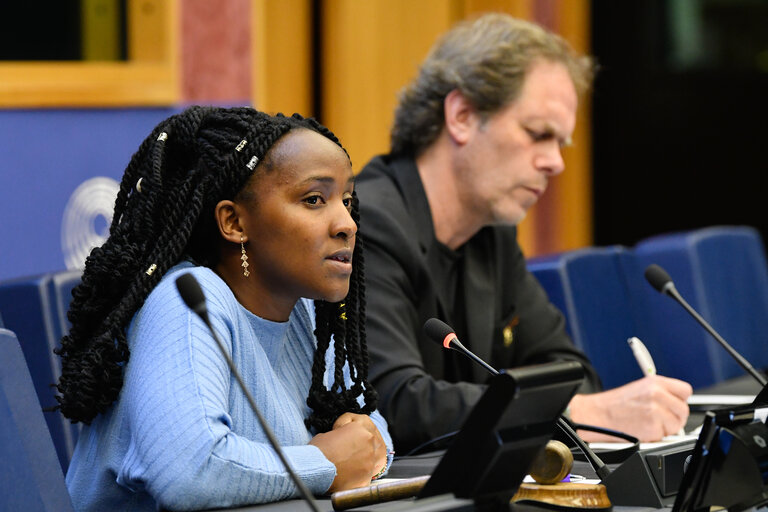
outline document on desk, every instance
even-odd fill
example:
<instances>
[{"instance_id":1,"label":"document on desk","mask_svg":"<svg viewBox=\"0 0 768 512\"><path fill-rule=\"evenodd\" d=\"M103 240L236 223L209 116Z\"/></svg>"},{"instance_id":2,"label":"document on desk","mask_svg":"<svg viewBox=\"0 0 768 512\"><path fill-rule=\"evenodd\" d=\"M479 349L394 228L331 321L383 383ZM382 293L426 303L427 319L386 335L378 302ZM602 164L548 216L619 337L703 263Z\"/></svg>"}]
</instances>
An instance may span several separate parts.
<instances>
[{"instance_id":1,"label":"document on desk","mask_svg":"<svg viewBox=\"0 0 768 512\"><path fill-rule=\"evenodd\" d=\"M642 450L673 445L677 443L682 443L697 439L698 437L698 433L694 434L676 435L667 436L660 441L656 442L646 442L640 443L640 449ZM594 450L614 450L631 447L633 443L624 442L610 443L612 442L593 442L588 445Z\"/></svg>"},{"instance_id":2,"label":"document on desk","mask_svg":"<svg viewBox=\"0 0 768 512\"><path fill-rule=\"evenodd\" d=\"M718 406L747 404L753 402L755 398L755 395L726 395L704 394L693 394L688 399L688 404L691 406Z\"/></svg>"},{"instance_id":3,"label":"document on desk","mask_svg":"<svg viewBox=\"0 0 768 512\"><path fill-rule=\"evenodd\" d=\"M584 484L589 484L593 485L601 482L601 480L597 478L588 478L578 475L570 473L566 481L571 483ZM529 475L526 475L523 481L525 483L537 483L535 479Z\"/></svg>"}]
</instances>

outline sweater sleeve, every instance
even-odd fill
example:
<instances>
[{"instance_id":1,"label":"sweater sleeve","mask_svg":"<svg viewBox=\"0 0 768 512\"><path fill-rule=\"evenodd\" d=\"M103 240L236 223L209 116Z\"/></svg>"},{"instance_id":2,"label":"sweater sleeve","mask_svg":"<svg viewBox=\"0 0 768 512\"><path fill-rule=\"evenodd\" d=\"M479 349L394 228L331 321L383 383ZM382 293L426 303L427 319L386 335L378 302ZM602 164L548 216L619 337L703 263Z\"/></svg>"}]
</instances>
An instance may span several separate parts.
<instances>
[{"instance_id":1,"label":"sweater sleeve","mask_svg":"<svg viewBox=\"0 0 768 512\"><path fill-rule=\"evenodd\" d=\"M380 413L376 410L369 416L381 434L385 442L387 450L387 462L383 472L376 477L379 478L385 477L388 473L392 463L395 454L393 442L389 434L386 421Z\"/></svg>"},{"instance_id":2,"label":"sweater sleeve","mask_svg":"<svg viewBox=\"0 0 768 512\"><path fill-rule=\"evenodd\" d=\"M369 416L381 435L385 443L387 451L387 462L386 467L382 473L377 478L384 477L388 472L393 460L395 454L393 442L389 432L387 422L377 408ZM333 381L334 357L334 346L335 340L332 340L331 346L326 354L326 371L324 378L326 386L331 386ZM349 363L346 362L343 369L343 373L345 382L348 387L352 387L352 381L350 373ZM364 399L362 394L356 398L360 406L364 406ZM311 328L314 330L314 320ZM311 316L314 319L314 310Z\"/></svg>"},{"instance_id":3,"label":"sweater sleeve","mask_svg":"<svg viewBox=\"0 0 768 512\"><path fill-rule=\"evenodd\" d=\"M160 507L179 510L234 506L279 500L298 495L297 491L273 449L266 443L260 429L251 438L236 434L234 424L240 420L232 415L230 385L236 385L220 349L204 324L185 307L172 285L165 280L153 292L138 315L129 333L131 356L127 366L121 400L125 402L130 444L118 477L118 483L136 490L143 488L154 498ZM313 493L322 494L329 488L335 476L335 467L316 447L306 444L311 435L293 427L293 432L279 432L283 449L294 470ZM209 314L226 351L233 354L232 301L223 296L229 291L222 289L211 272L205 269L192 270L206 292ZM261 411L270 423L280 416L272 409ZM285 425L272 424L274 430L288 429ZM283 441L292 435L293 443Z\"/></svg>"},{"instance_id":4,"label":"sweater sleeve","mask_svg":"<svg viewBox=\"0 0 768 512\"><path fill-rule=\"evenodd\" d=\"M369 416L381 435L385 443L387 452L387 460L386 465L376 477L376 479L381 478L387 475L391 466L395 454L393 442L388 430L388 424L384 418L378 410L374 410ZM348 364L345 367L345 376L348 386L352 384L349 374ZM363 406L363 398L361 394L358 398L358 402Z\"/></svg>"}]
</instances>

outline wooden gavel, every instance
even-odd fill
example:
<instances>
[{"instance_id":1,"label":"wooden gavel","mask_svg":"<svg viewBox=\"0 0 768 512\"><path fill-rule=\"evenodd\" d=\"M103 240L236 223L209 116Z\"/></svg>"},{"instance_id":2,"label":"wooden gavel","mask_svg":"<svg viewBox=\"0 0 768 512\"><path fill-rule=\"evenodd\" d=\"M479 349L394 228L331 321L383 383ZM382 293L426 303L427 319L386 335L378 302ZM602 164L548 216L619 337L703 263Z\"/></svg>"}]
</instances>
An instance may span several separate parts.
<instances>
[{"instance_id":1,"label":"wooden gavel","mask_svg":"<svg viewBox=\"0 0 768 512\"><path fill-rule=\"evenodd\" d=\"M430 477L425 476L411 478L371 485L366 487L337 492L332 494L331 499L334 510L342 510L416 496L422 489ZM529 472L533 479L540 484L554 484L562 481L571 471L573 464L573 456L569 448L561 442L550 440L533 462Z\"/></svg>"}]
</instances>

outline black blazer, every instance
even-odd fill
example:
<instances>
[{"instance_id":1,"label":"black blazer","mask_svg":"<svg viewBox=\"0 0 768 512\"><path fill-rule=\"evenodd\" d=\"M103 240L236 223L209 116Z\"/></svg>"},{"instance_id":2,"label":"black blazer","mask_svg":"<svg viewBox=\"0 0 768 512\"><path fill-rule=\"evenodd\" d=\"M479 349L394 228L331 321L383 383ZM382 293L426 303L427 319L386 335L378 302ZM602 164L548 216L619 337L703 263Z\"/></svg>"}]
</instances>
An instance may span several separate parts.
<instances>
[{"instance_id":1,"label":"black blazer","mask_svg":"<svg viewBox=\"0 0 768 512\"><path fill-rule=\"evenodd\" d=\"M422 326L428 318L437 317L452 325L447 306L437 290L443 276L437 275L438 248L427 199L414 162L385 156L373 159L358 176L355 187L360 201L361 221L360 235L364 244L367 308L366 330L370 356L370 380L379 393L379 409L388 421L396 448L401 454L426 441L460 428L469 411L482 393L489 374L477 365L472 366L470 382L449 382L444 379L445 350L424 336ZM600 388L599 379L586 358L573 344L564 330L564 317L550 302L536 279L526 270L524 257L517 243L515 226L492 226L483 229L464 245L463 302L466 309L464 342L481 358L500 369L559 360L575 360L584 364L587 377L582 391L593 391Z\"/></svg>"}]
</instances>

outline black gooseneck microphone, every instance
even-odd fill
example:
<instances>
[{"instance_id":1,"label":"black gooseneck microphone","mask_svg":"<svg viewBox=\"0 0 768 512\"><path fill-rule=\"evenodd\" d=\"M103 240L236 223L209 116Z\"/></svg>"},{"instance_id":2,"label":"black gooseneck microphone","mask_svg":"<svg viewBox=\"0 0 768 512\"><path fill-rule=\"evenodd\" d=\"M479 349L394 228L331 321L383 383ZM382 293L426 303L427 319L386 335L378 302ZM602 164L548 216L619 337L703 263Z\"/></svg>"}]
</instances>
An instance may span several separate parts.
<instances>
[{"instance_id":1,"label":"black gooseneck microphone","mask_svg":"<svg viewBox=\"0 0 768 512\"><path fill-rule=\"evenodd\" d=\"M303 498L314 512L320 512L318 505L311 493L295 473L286 458L274 434L260 412L252 395L245 385L243 380L232 359L225 349L223 344L217 335L209 319L204 294L193 274L185 273L177 278L175 282L180 295L188 307L201 318L210 331L227 363L231 371L248 400L250 407L255 414L271 445L277 454Z\"/></svg>"},{"instance_id":2,"label":"black gooseneck microphone","mask_svg":"<svg viewBox=\"0 0 768 512\"><path fill-rule=\"evenodd\" d=\"M762 387L765 387L768 381L742 356L715 331L687 302L678 292L670 276L663 268L656 264L651 264L646 269L644 274L647 281L659 292L672 298L682 306L698 323L704 327L707 331L736 361L744 370L757 380Z\"/></svg>"},{"instance_id":3,"label":"black gooseneck microphone","mask_svg":"<svg viewBox=\"0 0 768 512\"><path fill-rule=\"evenodd\" d=\"M486 370L493 375L499 375L498 371L476 355L465 347L458 339L452 328L442 321L436 318L430 318L425 323L423 327L425 334L433 341L441 345L445 348L457 351L468 357L481 366Z\"/></svg>"},{"instance_id":4,"label":"black gooseneck microphone","mask_svg":"<svg viewBox=\"0 0 768 512\"><path fill-rule=\"evenodd\" d=\"M468 357L475 362L479 364L492 375L499 375L498 371L469 350L461 344L452 328L442 321L436 318L430 318L425 323L423 328L426 335L433 341L447 349L454 350ZM559 416L557 422L558 427L577 445L584 455L601 480L604 480L611 472L610 468L600 459L578 435L567 419Z\"/></svg>"}]
</instances>

